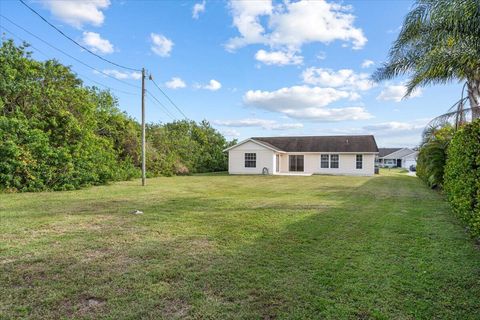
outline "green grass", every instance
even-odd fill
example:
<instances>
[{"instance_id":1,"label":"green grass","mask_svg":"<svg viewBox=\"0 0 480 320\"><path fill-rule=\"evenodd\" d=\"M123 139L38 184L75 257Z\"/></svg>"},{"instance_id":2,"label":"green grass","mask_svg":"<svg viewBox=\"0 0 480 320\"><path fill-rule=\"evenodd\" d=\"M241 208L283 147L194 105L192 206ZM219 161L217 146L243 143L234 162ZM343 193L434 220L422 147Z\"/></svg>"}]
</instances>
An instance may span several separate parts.
<instances>
[{"instance_id":1,"label":"green grass","mask_svg":"<svg viewBox=\"0 0 480 320\"><path fill-rule=\"evenodd\" d=\"M68 192L23 194L0 194L0 318L56 319L60 318L155 319L167 318L222 319L480 319L480 252L451 213L441 195L428 189L417 179L392 170L382 170L382 175L374 177L313 176L309 177L253 176L194 176L150 179L144 189L135 181ZM134 209L144 210L143 216L129 214Z\"/></svg>"}]
</instances>

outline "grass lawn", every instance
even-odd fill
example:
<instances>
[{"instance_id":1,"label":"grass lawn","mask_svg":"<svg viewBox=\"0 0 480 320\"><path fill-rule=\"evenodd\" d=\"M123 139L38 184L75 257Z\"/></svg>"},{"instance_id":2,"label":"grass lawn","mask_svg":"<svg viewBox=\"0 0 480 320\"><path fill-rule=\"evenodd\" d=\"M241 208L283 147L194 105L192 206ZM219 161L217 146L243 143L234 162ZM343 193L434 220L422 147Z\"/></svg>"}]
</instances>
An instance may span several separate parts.
<instances>
[{"instance_id":1,"label":"grass lawn","mask_svg":"<svg viewBox=\"0 0 480 320\"><path fill-rule=\"evenodd\" d=\"M480 319L480 252L451 213L441 195L428 189L416 178L393 171L384 171L382 175L374 177L347 177L325 176L300 177L254 176L196 176L149 179L147 187L141 188L138 181L117 183L112 185L68 192L25 194L0 194L0 319L22 318L43 319L59 318L158 319L190 318L199 319L268 319L279 318L302 319ZM144 210L143 216L129 214L134 209Z\"/></svg>"}]
</instances>

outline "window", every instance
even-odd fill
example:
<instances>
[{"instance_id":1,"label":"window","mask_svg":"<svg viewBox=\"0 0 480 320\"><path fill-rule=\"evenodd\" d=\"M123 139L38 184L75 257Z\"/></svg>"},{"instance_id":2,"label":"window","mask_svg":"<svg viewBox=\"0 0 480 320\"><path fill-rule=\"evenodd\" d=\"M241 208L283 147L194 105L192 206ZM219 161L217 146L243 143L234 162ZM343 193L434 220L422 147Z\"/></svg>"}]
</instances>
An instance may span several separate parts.
<instances>
[{"instance_id":1,"label":"window","mask_svg":"<svg viewBox=\"0 0 480 320\"><path fill-rule=\"evenodd\" d=\"M357 154L356 157L356 169L362 169L363 167L363 155L361 154Z\"/></svg>"},{"instance_id":2,"label":"window","mask_svg":"<svg viewBox=\"0 0 480 320\"><path fill-rule=\"evenodd\" d=\"M290 155L289 158L289 171L296 171L303 172L304 170L304 156L302 155Z\"/></svg>"},{"instance_id":3,"label":"window","mask_svg":"<svg viewBox=\"0 0 480 320\"><path fill-rule=\"evenodd\" d=\"M334 154L330 155L330 168L339 168L339 155L337 154Z\"/></svg>"},{"instance_id":4,"label":"window","mask_svg":"<svg viewBox=\"0 0 480 320\"><path fill-rule=\"evenodd\" d=\"M256 153L245 153L245 167L248 168L256 168Z\"/></svg>"},{"instance_id":5,"label":"window","mask_svg":"<svg viewBox=\"0 0 480 320\"><path fill-rule=\"evenodd\" d=\"M329 155L327 154L322 154L321 157L321 168L329 168Z\"/></svg>"}]
</instances>

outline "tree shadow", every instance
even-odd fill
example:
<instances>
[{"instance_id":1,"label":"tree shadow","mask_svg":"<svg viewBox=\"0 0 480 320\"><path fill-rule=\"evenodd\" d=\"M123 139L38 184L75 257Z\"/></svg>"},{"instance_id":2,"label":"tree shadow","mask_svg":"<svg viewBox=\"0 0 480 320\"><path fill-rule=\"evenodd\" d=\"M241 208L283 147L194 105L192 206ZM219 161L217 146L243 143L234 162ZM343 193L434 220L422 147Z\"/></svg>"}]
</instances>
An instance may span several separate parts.
<instances>
[{"instance_id":1,"label":"tree shadow","mask_svg":"<svg viewBox=\"0 0 480 320\"><path fill-rule=\"evenodd\" d=\"M118 206L107 204L117 198L97 200L106 207L96 214L117 217L117 223L108 228L73 230L49 240L51 247L37 257L23 257L2 265L3 275L0 279L9 297L8 308L26 307L10 314L35 317L108 318L191 318L253 319L294 318L299 319L338 318L474 318L478 310L480 255L455 219L439 194L420 186L419 179L405 176L354 178L331 177L316 186L322 177L301 177L295 188L283 182L291 178L269 178L255 181L255 185L244 183L250 178L214 177L215 189L204 191L200 181L193 187L188 179L182 187L190 191L170 197L148 197L148 203L140 196ZM146 214L137 216L124 212L126 207L139 206ZM89 210L79 210L76 214L88 220L96 215ZM88 304L91 298L103 304L93 307ZM86 205L96 207L94 202Z\"/></svg>"}]
</instances>

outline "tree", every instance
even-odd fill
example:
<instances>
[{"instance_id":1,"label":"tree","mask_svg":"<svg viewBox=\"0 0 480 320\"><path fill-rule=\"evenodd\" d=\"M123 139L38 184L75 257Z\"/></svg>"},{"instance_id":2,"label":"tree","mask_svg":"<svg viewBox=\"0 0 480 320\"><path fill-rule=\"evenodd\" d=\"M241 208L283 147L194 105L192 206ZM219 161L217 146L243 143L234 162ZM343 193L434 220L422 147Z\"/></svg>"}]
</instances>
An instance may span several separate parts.
<instances>
[{"instance_id":1,"label":"tree","mask_svg":"<svg viewBox=\"0 0 480 320\"><path fill-rule=\"evenodd\" d=\"M140 157L140 125L132 118L118 108L118 101L111 92L87 86L67 67L55 60L39 61L33 60L26 44L16 46L12 40L4 40L0 46L0 190L17 191L68 190L91 185L103 184L113 180L125 180L139 175ZM230 143L206 121L198 122L184 120L163 124L149 124L147 128L147 171L149 176L183 174L200 172L223 171L227 169L227 156L223 151Z\"/></svg>"},{"instance_id":2,"label":"tree","mask_svg":"<svg viewBox=\"0 0 480 320\"><path fill-rule=\"evenodd\" d=\"M431 128L425 131L422 143L420 147L417 163L417 174L426 184L432 188L441 188L443 185L445 164L447 160L447 150L453 135L454 129L452 126L445 126L441 128Z\"/></svg>"},{"instance_id":3,"label":"tree","mask_svg":"<svg viewBox=\"0 0 480 320\"><path fill-rule=\"evenodd\" d=\"M398 37L390 49L388 61L373 74L372 78L376 81L381 81L404 75L410 76L407 86L406 96L410 95L416 88L432 84L447 83L455 80L466 81L468 89L468 95L473 119L480 118L480 2L476 0L417 0L413 8L406 17Z\"/></svg>"},{"instance_id":4,"label":"tree","mask_svg":"<svg viewBox=\"0 0 480 320\"><path fill-rule=\"evenodd\" d=\"M102 184L112 180L127 179L137 174L133 163L138 152L138 142L133 141L138 137L138 125L118 109L116 99L108 92L84 86L81 80L67 67L54 60L42 62L32 59L27 45L15 46L12 40L5 40L0 47L0 190L20 191L61 190L78 188L89 185ZM130 143L133 148L126 148Z\"/></svg>"}]
</instances>

